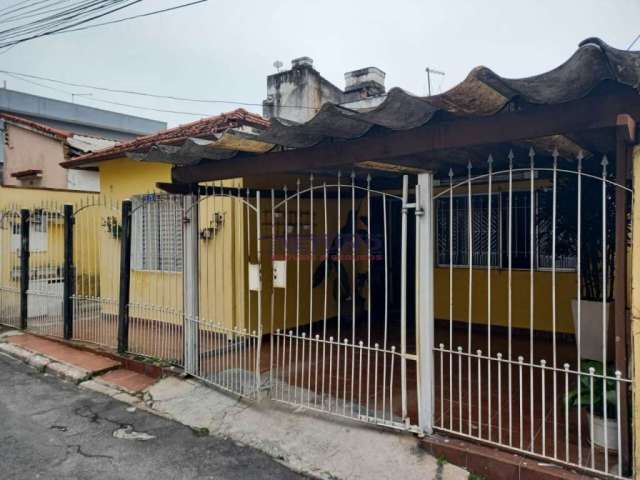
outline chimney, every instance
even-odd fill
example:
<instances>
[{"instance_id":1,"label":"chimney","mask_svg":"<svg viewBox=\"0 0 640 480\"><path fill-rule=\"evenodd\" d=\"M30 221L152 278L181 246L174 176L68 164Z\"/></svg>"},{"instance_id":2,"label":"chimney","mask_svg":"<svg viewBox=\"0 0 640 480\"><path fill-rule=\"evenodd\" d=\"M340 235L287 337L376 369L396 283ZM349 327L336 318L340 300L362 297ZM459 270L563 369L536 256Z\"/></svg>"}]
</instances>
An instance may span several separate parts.
<instances>
[{"instance_id":1,"label":"chimney","mask_svg":"<svg viewBox=\"0 0 640 480\"><path fill-rule=\"evenodd\" d=\"M368 67L345 73L345 94L356 97L363 98L385 94L385 72L375 67Z\"/></svg>"},{"instance_id":2,"label":"chimney","mask_svg":"<svg viewBox=\"0 0 640 480\"><path fill-rule=\"evenodd\" d=\"M313 68L313 61L310 57L306 56L302 56L304 57L299 57L291 61L292 67L292 69L309 67L307 68Z\"/></svg>"}]
</instances>

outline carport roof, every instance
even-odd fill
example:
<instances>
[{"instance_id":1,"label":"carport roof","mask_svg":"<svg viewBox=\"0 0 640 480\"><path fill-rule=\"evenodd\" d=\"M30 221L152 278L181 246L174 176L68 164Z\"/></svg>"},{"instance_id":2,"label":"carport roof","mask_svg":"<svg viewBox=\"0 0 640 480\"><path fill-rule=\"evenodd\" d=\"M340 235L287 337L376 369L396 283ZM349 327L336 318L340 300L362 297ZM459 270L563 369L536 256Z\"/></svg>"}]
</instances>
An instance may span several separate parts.
<instances>
[{"instance_id":1,"label":"carport roof","mask_svg":"<svg viewBox=\"0 0 640 480\"><path fill-rule=\"evenodd\" d=\"M339 165L386 169L376 160L414 156L412 164L425 169L433 169L440 155L446 154L447 161L468 161L469 157L486 159L482 146L501 144L501 148L533 148L545 152L557 147L562 155L607 151L615 140L608 127L615 127L620 113L628 113L634 119L640 118L640 52L619 50L596 38L589 38L580 43L578 49L565 63L546 73L519 79L504 78L485 67L477 67L460 83L442 94L429 97L414 96L398 88L390 90L385 100L375 108L357 111L333 104L325 104L311 120L301 125L272 118L270 127L256 137L257 141L271 146L269 152L257 155L237 152L228 155L234 160L193 158L186 164L184 158L174 157L173 179L180 184L246 175L258 165L261 172L312 171Z\"/></svg>"},{"instance_id":2,"label":"carport roof","mask_svg":"<svg viewBox=\"0 0 640 480\"><path fill-rule=\"evenodd\" d=\"M170 131L138 139L108 150L83 156L64 165L72 166L125 154L140 161L165 162L174 164L173 181L184 183L265 173L322 169L340 164L385 169L378 161L383 158L413 157L413 164L421 168L432 168L444 152L448 161L486 155L479 146L499 143L509 148L535 148L542 151L557 147L562 154L575 155L581 149L586 153L606 150L611 145L611 136L601 130L614 125L618 113L630 113L633 118L639 118L640 53L615 49L597 38L589 38L580 43L578 49L565 63L546 73L519 79L504 78L485 67L477 67L460 83L442 94L426 97L412 95L399 88L391 89L380 106L365 110L354 110L333 104L325 104L315 116L303 125L273 118L270 123L261 117L240 110L227 114L251 120L256 128L242 128L241 122L216 121L208 135L182 127L179 134L166 136ZM603 100L602 95L618 94L617 101ZM423 156L428 150L429 160Z\"/></svg>"}]
</instances>

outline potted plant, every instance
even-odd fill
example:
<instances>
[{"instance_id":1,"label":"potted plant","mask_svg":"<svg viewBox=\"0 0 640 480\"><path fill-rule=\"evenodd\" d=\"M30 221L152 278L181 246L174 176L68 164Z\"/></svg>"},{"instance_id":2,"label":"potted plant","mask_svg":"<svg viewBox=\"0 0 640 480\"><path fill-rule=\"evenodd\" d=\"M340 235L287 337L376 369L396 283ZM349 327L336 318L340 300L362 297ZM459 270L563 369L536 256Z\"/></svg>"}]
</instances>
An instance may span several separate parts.
<instances>
[{"instance_id":1,"label":"potted plant","mask_svg":"<svg viewBox=\"0 0 640 480\"><path fill-rule=\"evenodd\" d=\"M587 424L590 432L589 441L595 445L604 449L606 445L610 451L614 452L618 451L617 438L617 401L616 382L613 378L615 374L612 366L607 366L606 399L603 387L603 363L598 361L587 360L582 362L580 380L580 393L577 388L569 392L566 399L569 407L582 408L588 420ZM604 418L604 408L606 402L607 407L606 418ZM593 396L593 409L590 407Z\"/></svg>"}]
</instances>

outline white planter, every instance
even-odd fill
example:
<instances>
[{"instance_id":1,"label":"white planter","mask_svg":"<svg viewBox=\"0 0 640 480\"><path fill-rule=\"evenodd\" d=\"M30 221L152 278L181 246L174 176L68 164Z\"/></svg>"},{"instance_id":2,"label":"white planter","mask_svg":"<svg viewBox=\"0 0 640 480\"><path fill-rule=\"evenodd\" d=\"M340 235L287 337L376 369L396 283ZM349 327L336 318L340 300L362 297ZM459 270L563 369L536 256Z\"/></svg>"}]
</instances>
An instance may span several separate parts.
<instances>
[{"instance_id":1,"label":"white planter","mask_svg":"<svg viewBox=\"0 0 640 480\"><path fill-rule=\"evenodd\" d=\"M580 318L581 358L602 361L603 342L602 319L602 302L582 300L580 302L581 307ZM577 299L572 299L572 311L574 330L576 333L576 342L577 340ZM609 313L611 304L607 303L606 307L607 325L608 330Z\"/></svg>"},{"instance_id":2,"label":"white planter","mask_svg":"<svg viewBox=\"0 0 640 480\"><path fill-rule=\"evenodd\" d=\"M592 418L589 412L587 412L587 417L589 421L589 429L593 428L592 437L593 444L604 449L605 447L605 434L606 434L608 450L612 452L618 452L617 439L617 421L613 419L606 419L595 415Z\"/></svg>"}]
</instances>

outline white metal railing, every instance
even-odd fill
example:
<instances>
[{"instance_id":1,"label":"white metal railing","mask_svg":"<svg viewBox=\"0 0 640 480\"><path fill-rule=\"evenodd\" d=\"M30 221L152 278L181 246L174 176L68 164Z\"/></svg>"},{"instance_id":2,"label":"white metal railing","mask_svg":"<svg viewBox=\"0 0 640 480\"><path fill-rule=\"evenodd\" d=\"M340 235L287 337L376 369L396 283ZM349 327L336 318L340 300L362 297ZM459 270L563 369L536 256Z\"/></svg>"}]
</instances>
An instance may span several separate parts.
<instances>
[{"instance_id":1,"label":"white metal railing","mask_svg":"<svg viewBox=\"0 0 640 480\"><path fill-rule=\"evenodd\" d=\"M452 170L448 186L433 197L453 203L454 195L467 195L467 245L471 247L465 280L453 273L456 268L453 235L450 227L448 242L439 241L439 259L449 256L449 263L441 266L448 269L448 325L434 349L436 368L436 429L616 478L629 478L620 456L629 441L628 418L621 417L632 381L624 372L626 365L612 365L607 346L613 332L608 323L612 276L610 260L614 255L616 237L627 232L612 232L612 209L627 207L614 202L632 192L611 180L606 157L601 161L601 174L583 169L583 156L563 161L556 150L549 158L537 158L532 149L527 159L528 167L515 167L515 156L510 152L505 170L493 171L493 157L489 157L487 174L473 175L469 164L467 178L454 184ZM495 276L487 252L492 250L492 200L496 178L503 178L500 190L507 192L506 220L501 239L506 253L506 282ZM583 332L586 327L582 304L587 280L590 284L589 294L600 291L599 332L591 333L599 342L599 352L590 363L583 356ZM487 197L485 245L479 255L486 260L484 279L479 285L478 266L469 259L476 259L471 198L484 188ZM512 203L514 173L528 172L529 211L527 224L514 224ZM519 275L518 291L514 282L515 266L512 262L515 237L528 240L528 276ZM566 287L559 291L559 274L571 276L575 291L575 343L567 341L567 314L571 300ZM544 221L551 251L541 254L538 250L536 231ZM602 448L597 448L599 427L598 413L611 420L610 433L602 435ZM550 205L535 207L539 188L551 189ZM506 305L506 320L498 321L498 304ZM577 165L575 169L560 167L561 162ZM453 221L453 208L449 207L449 226ZM586 277L583 264L591 266ZM539 273L538 266L549 269ZM559 237L564 250L559 250Z\"/></svg>"}]
</instances>

